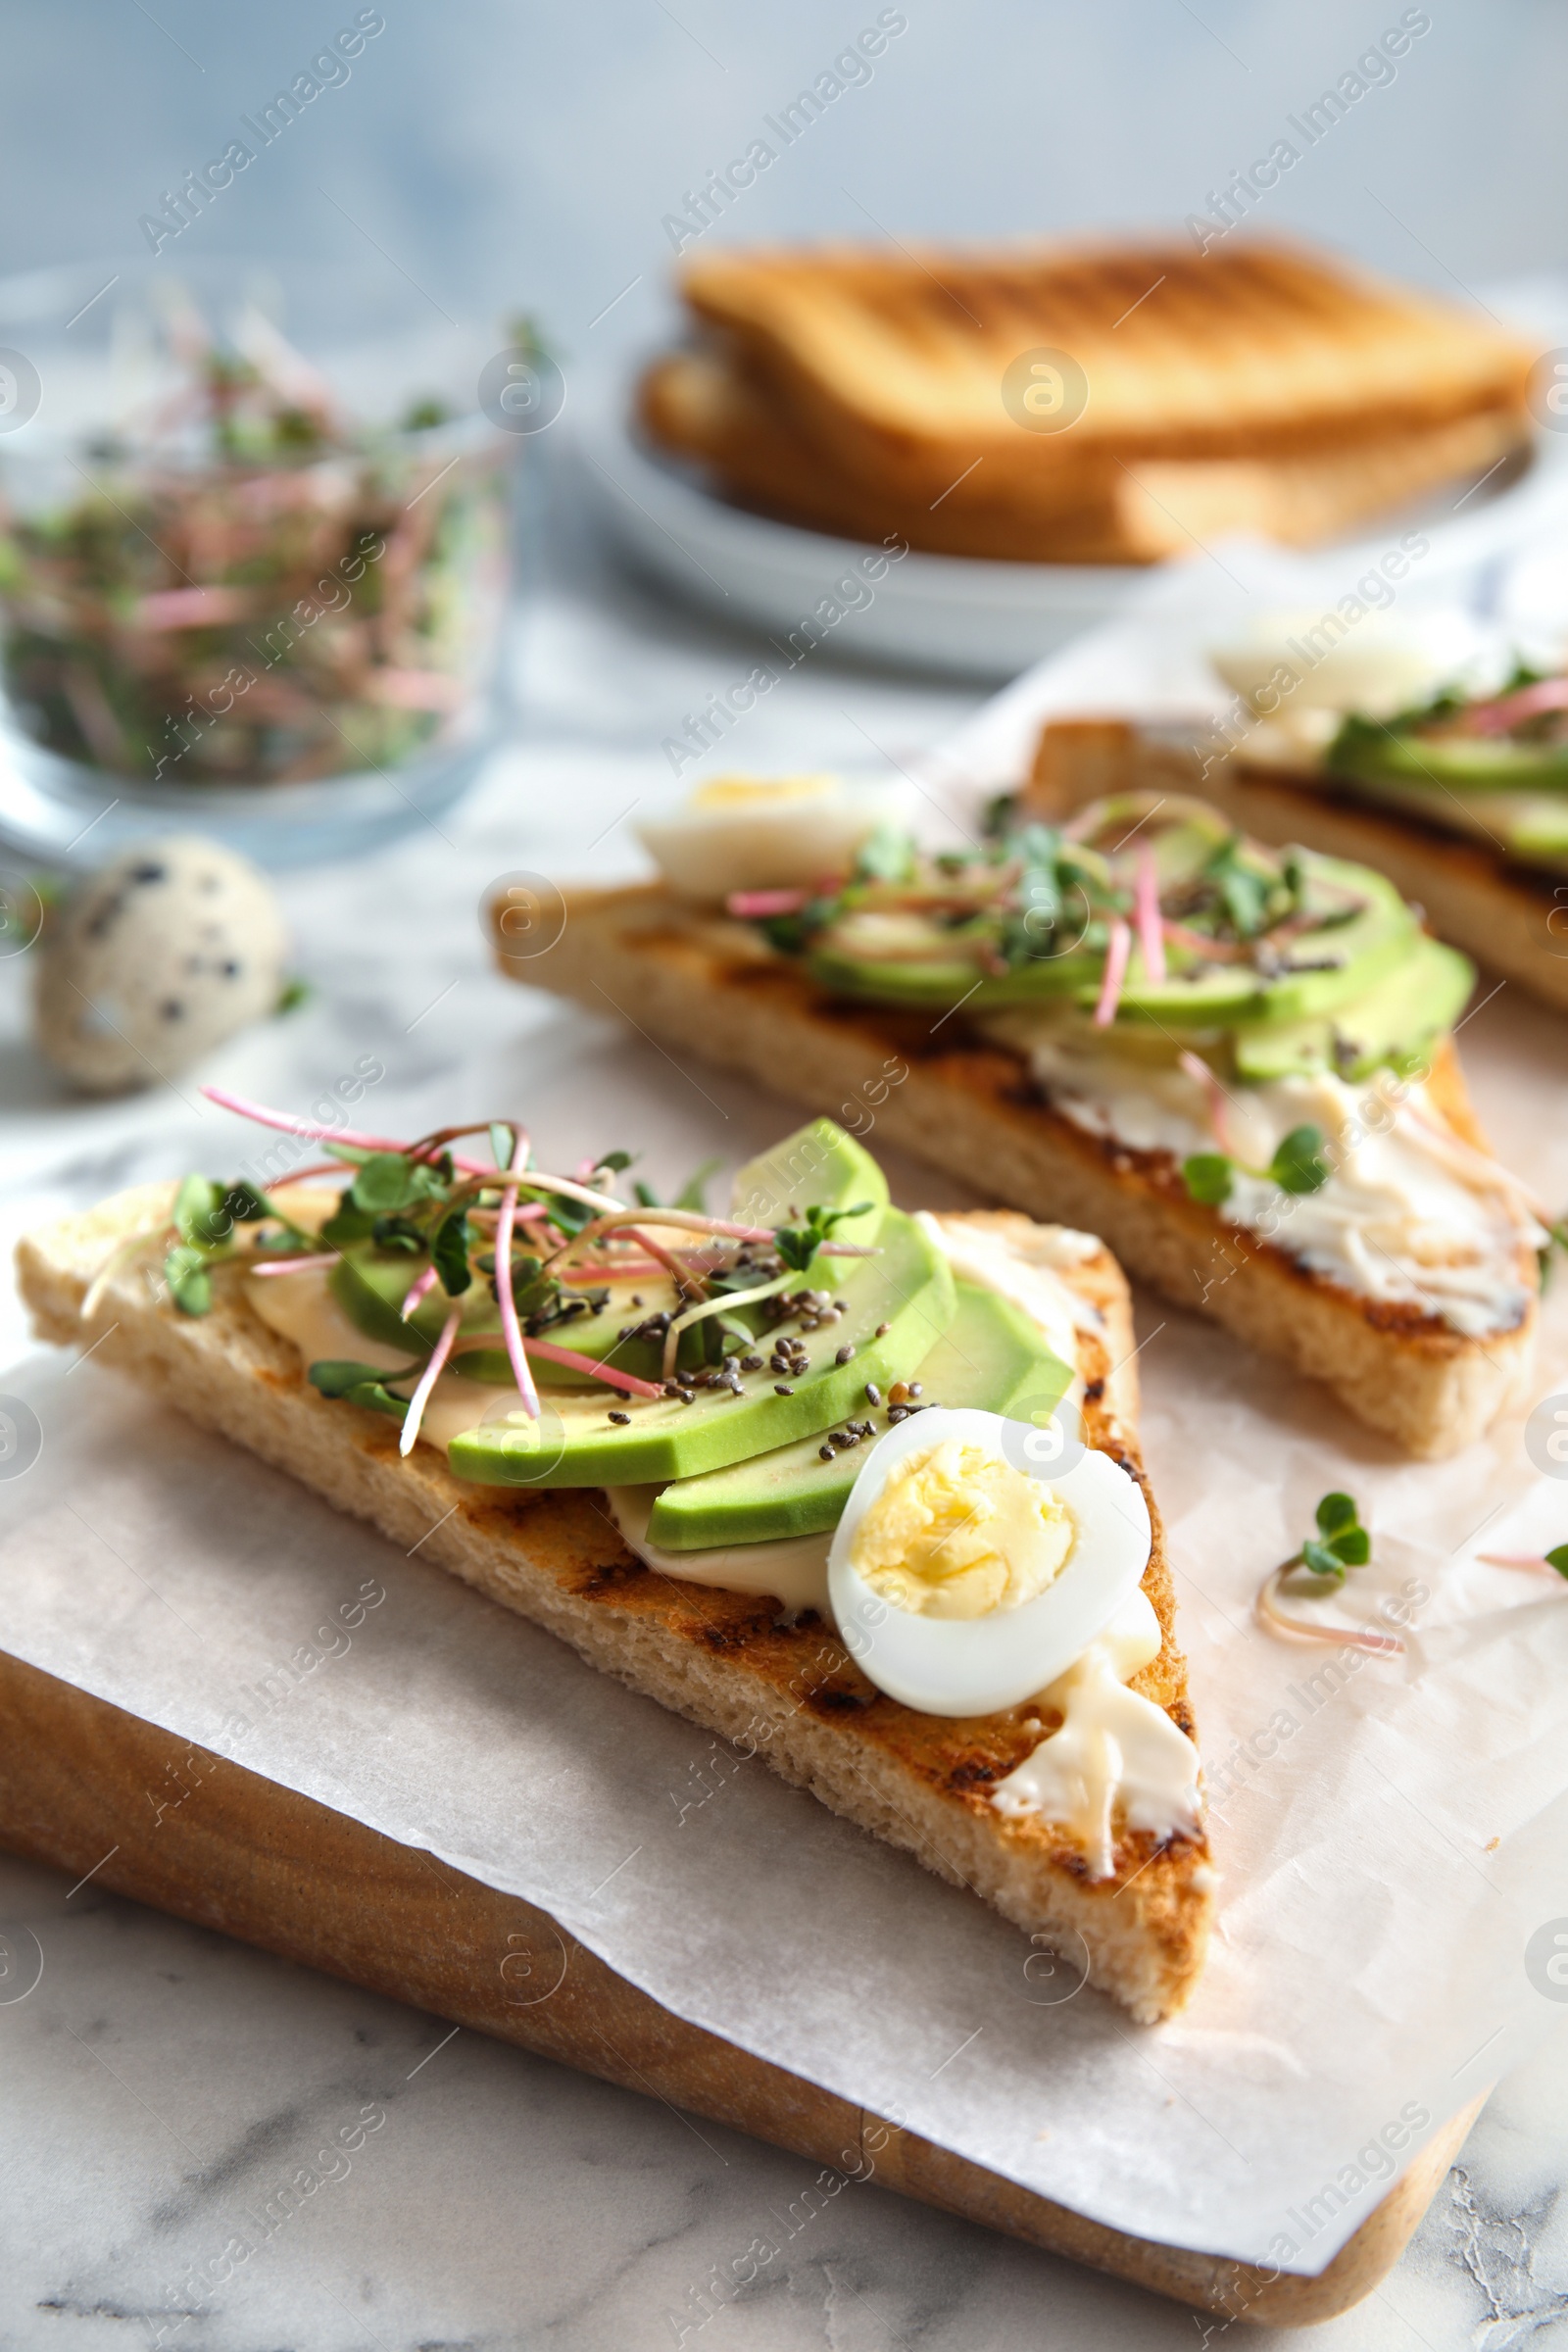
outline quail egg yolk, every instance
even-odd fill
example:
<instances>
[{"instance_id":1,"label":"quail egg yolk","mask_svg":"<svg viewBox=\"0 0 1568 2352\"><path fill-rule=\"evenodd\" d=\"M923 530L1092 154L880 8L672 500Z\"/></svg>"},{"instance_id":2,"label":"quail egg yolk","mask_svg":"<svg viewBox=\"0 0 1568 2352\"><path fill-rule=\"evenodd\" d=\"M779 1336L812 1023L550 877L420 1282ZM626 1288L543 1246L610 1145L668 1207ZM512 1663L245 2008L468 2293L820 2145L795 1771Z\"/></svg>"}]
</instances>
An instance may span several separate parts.
<instances>
[{"instance_id":1,"label":"quail egg yolk","mask_svg":"<svg viewBox=\"0 0 1568 2352\"><path fill-rule=\"evenodd\" d=\"M809 800L833 795L840 789L838 777L825 773L809 773L767 779L732 775L713 778L696 787L687 803L689 810L735 808L751 809L768 808L785 801Z\"/></svg>"},{"instance_id":2,"label":"quail egg yolk","mask_svg":"<svg viewBox=\"0 0 1568 2352\"><path fill-rule=\"evenodd\" d=\"M863 1581L884 1599L907 1613L950 1619L974 1619L1032 1601L1055 1580L1071 1553L1077 1531L1068 1509L1047 1485L1017 1470L1002 1456L953 1439L900 1460L857 1528L850 1559Z\"/></svg>"}]
</instances>

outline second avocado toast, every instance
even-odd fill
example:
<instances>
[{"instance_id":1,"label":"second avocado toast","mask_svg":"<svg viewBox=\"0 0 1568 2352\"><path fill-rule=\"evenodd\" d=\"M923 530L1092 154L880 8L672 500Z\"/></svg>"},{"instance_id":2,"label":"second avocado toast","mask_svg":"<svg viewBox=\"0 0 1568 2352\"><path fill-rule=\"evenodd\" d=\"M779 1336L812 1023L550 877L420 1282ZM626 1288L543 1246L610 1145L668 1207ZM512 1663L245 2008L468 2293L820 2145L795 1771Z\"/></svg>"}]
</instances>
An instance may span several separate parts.
<instances>
[{"instance_id":1,"label":"second avocado toast","mask_svg":"<svg viewBox=\"0 0 1568 2352\"><path fill-rule=\"evenodd\" d=\"M1370 867L1247 841L1201 801L1134 793L1089 804L1059 826L999 803L983 844L934 852L869 818L858 851L805 886L814 801L787 779L796 830L786 886L766 888L758 857L763 829L726 782L687 816L647 829L667 877L662 886L570 895L562 935L543 952L513 956L505 897L492 909L502 968L604 1011L635 1004L642 1028L848 1118L871 1072L883 1134L1016 1208L1102 1233L1128 1270L1328 1385L1363 1420L1421 1457L1451 1453L1480 1434L1530 1379L1542 1252L1552 1238L1546 1213L1490 1153L1470 1108L1451 1035L1474 981L1468 960L1427 936L1418 912ZM715 905L711 886L727 823L748 881ZM702 888L687 888L688 840L701 850Z\"/></svg>"},{"instance_id":2,"label":"second avocado toast","mask_svg":"<svg viewBox=\"0 0 1568 2352\"><path fill-rule=\"evenodd\" d=\"M1194 1734L1161 1533L1137 1450L1134 1348L1126 1284L1093 1237L1004 1214L909 1218L891 1206L881 1168L852 1137L820 1120L740 1171L730 1215L617 1197L624 1152L563 1178L542 1172L514 1128L444 1130L409 1145L323 1129L220 1096L231 1107L324 1143L326 1164L267 1192L202 1178L141 1188L24 1240L18 1265L41 1336L92 1347L98 1359L571 1642L590 1661L732 1740L1061 1951L1087 1953L1091 1977L1146 2021L1179 2008L1199 1975L1212 1902Z\"/></svg>"}]
</instances>

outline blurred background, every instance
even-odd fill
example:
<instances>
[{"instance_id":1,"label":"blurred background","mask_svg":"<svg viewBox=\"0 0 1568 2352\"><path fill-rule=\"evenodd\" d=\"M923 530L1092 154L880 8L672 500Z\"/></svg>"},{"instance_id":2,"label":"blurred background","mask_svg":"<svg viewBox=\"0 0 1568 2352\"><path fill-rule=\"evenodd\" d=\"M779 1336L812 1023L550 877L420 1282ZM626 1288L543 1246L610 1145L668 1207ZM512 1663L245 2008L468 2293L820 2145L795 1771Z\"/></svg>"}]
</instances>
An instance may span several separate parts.
<instances>
[{"instance_id":1,"label":"blurred background","mask_svg":"<svg viewBox=\"0 0 1568 2352\"><path fill-rule=\"evenodd\" d=\"M818 234L980 237L1092 224L1132 229L1177 225L1400 19L1431 16L1391 80L1371 89L1272 192L1266 224L1311 232L1400 275L1451 289L1542 270L1561 260L1568 181L1561 124L1568 17L1552 0L1438 0L1432 9L1261 0L1103 0L1092 9L1061 0L907 1L907 27L709 234L741 240ZM184 248L334 257L351 269L372 240L448 311L487 319L521 302L537 311L568 359L607 358L647 338L662 316L673 246L661 224L707 172L736 154L879 13L871 0L802 0L785 12L717 0L583 0L567 9L469 0L439 9L384 0L385 29L182 237ZM146 250L137 220L301 71L357 9L284 0L259 12L184 0L74 0L68 11L4 0L5 135L0 144L0 270Z\"/></svg>"}]
</instances>

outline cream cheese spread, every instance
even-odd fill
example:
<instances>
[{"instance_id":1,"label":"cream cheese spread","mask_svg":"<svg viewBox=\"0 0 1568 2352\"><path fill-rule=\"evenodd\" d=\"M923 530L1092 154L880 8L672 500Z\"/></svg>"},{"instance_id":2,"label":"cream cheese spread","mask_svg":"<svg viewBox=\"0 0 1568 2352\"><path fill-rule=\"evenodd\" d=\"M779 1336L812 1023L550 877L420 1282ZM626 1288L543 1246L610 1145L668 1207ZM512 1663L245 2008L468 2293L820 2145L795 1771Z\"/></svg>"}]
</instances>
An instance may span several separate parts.
<instances>
[{"instance_id":1,"label":"cream cheese spread","mask_svg":"<svg viewBox=\"0 0 1568 2352\"><path fill-rule=\"evenodd\" d=\"M1116 1815L1129 1830L1150 1832L1163 1839L1198 1830L1200 1753L1158 1705L1127 1688L1127 1679L1158 1655L1162 1640L1154 1608L1141 1591L1130 1595L1104 1630L1077 1660L1039 1695L1038 1705L1060 1714L1063 1721L990 1793L993 1806L1007 1817L1039 1816L1067 1830L1084 1844L1095 1879L1113 1874Z\"/></svg>"},{"instance_id":2,"label":"cream cheese spread","mask_svg":"<svg viewBox=\"0 0 1568 2352\"><path fill-rule=\"evenodd\" d=\"M773 1596L794 1616L812 1607L831 1623L828 1590L828 1558L831 1533L676 1552L650 1543L647 1530L659 1486L607 1489L607 1500L624 1543L648 1567L663 1575L739 1593Z\"/></svg>"},{"instance_id":3,"label":"cream cheese spread","mask_svg":"<svg viewBox=\"0 0 1568 2352\"><path fill-rule=\"evenodd\" d=\"M982 1026L999 1041L1025 1054L1055 1109L1082 1129L1134 1151L1169 1153L1176 1161L1224 1149L1240 1163L1220 1216L1276 1244L1309 1270L1367 1299L1415 1307L1467 1337L1510 1329L1526 1314L1533 1291L1526 1259L1548 1239L1506 1175L1453 1135L1424 1087L1385 1072L1353 1084L1327 1073L1226 1088L1227 1142L1217 1140L1204 1088L1179 1068L1132 1058L1064 1039L1030 1008L988 1015ZM1292 1195L1246 1168L1266 1168L1284 1136L1305 1124L1322 1133L1332 1173L1316 1193Z\"/></svg>"},{"instance_id":4,"label":"cream cheese spread","mask_svg":"<svg viewBox=\"0 0 1568 2352\"><path fill-rule=\"evenodd\" d=\"M346 1314L331 1293L324 1269L307 1269L293 1274L251 1276L246 1295L263 1321L297 1347L306 1365L325 1360L355 1360L385 1371L404 1367L420 1352L416 1341L404 1352L368 1338ZM445 1451L458 1436L524 1408L516 1387L478 1383L450 1373L438 1377L419 1423L419 1439Z\"/></svg>"}]
</instances>

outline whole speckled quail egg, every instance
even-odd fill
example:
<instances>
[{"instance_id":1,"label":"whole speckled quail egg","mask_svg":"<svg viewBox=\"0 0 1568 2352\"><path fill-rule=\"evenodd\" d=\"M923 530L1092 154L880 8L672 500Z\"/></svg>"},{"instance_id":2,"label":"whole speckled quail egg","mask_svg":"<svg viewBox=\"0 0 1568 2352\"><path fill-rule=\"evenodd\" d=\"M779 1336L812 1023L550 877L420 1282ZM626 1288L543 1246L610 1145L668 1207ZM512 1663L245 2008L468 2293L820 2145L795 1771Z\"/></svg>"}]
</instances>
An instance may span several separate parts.
<instances>
[{"instance_id":1,"label":"whole speckled quail egg","mask_svg":"<svg viewBox=\"0 0 1568 2352\"><path fill-rule=\"evenodd\" d=\"M85 1092L114 1093L149 1085L179 1072L277 1005L284 983L287 936L273 891L265 876L245 859L201 837L178 836L136 845L74 889L47 925L36 953L33 1035L43 1055Z\"/></svg>"}]
</instances>

